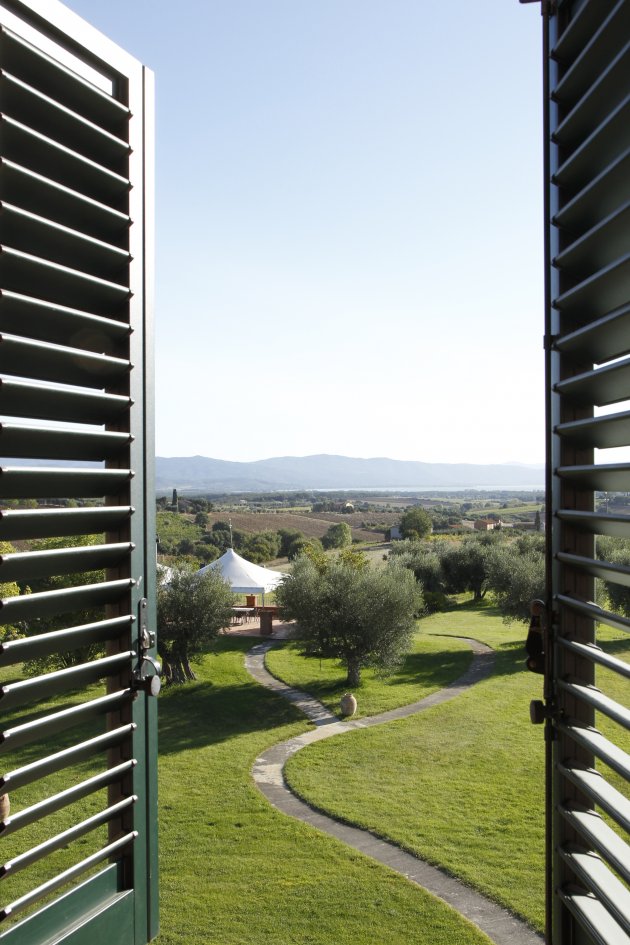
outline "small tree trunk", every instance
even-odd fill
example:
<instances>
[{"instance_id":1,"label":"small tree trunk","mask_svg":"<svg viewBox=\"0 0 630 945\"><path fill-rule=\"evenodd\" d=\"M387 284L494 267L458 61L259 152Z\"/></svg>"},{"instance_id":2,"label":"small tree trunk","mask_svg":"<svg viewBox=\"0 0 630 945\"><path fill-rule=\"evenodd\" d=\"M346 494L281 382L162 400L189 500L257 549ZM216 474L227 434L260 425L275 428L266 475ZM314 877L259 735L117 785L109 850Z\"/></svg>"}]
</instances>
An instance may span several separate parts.
<instances>
[{"instance_id":1,"label":"small tree trunk","mask_svg":"<svg viewBox=\"0 0 630 945\"><path fill-rule=\"evenodd\" d=\"M351 688L357 688L360 684L360 679L361 667L359 659L356 657L351 657L347 659L347 685Z\"/></svg>"},{"instance_id":2,"label":"small tree trunk","mask_svg":"<svg viewBox=\"0 0 630 945\"><path fill-rule=\"evenodd\" d=\"M172 676L171 681L173 683L186 683L186 677L180 657L173 657L171 667Z\"/></svg>"},{"instance_id":3,"label":"small tree trunk","mask_svg":"<svg viewBox=\"0 0 630 945\"><path fill-rule=\"evenodd\" d=\"M182 665L186 678L191 681L195 681L197 677L190 665L189 660L187 656L182 658Z\"/></svg>"},{"instance_id":4,"label":"small tree trunk","mask_svg":"<svg viewBox=\"0 0 630 945\"><path fill-rule=\"evenodd\" d=\"M162 677L164 681L167 685L173 682L173 672L171 663L169 657L162 656Z\"/></svg>"}]
</instances>

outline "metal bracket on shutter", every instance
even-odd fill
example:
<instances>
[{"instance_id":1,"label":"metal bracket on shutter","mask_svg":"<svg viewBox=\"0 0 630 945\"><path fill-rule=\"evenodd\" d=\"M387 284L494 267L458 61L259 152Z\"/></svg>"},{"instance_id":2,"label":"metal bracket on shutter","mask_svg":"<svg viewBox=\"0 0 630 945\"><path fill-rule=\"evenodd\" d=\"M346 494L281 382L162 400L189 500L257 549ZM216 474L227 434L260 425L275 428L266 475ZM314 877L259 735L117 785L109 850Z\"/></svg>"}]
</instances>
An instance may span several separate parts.
<instances>
[{"instance_id":1,"label":"metal bracket on shutter","mask_svg":"<svg viewBox=\"0 0 630 945\"><path fill-rule=\"evenodd\" d=\"M146 616L148 603L146 598L142 598L138 604L139 630L139 658L138 665L134 671L132 686L135 696L142 690L148 695L156 697L160 693L162 668L161 663L148 653L149 649L155 646L156 638L155 632L149 630L146 624Z\"/></svg>"},{"instance_id":2,"label":"metal bracket on shutter","mask_svg":"<svg viewBox=\"0 0 630 945\"><path fill-rule=\"evenodd\" d=\"M547 647L547 637L548 617L545 604L542 600L536 599L531 602L530 607L531 618L525 646L528 657L526 663L527 668L534 673L543 674L545 670L545 654Z\"/></svg>"}]
</instances>

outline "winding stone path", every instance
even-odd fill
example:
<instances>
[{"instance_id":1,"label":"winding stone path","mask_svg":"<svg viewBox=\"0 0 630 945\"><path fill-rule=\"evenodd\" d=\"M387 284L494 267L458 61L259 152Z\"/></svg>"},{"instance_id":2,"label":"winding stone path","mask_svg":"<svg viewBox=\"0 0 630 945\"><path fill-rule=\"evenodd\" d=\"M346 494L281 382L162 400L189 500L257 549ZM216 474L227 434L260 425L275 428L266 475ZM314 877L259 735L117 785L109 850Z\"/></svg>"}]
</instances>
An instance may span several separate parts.
<instances>
[{"instance_id":1,"label":"winding stone path","mask_svg":"<svg viewBox=\"0 0 630 945\"><path fill-rule=\"evenodd\" d=\"M403 718L453 699L472 685L491 674L494 663L494 653L490 648L472 639L466 639L474 653L473 662L466 673L445 688L417 702L363 719L341 721L312 696L291 687L272 676L264 666L265 653L277 643L268 641L255 645L246 655L245 668L260 684L276 692L300 709L316 727L312 730L271 747L257 758L252 773L257 787L277 809L332 836L389 867L446 902L485 933L497 945L541 945L543 939L509 912L457 880L413 855L365 830L350 826L315 810L292 793L284 777L284 766L289 757L309 744L338 734Z\"/></svg>"}]
</instances>

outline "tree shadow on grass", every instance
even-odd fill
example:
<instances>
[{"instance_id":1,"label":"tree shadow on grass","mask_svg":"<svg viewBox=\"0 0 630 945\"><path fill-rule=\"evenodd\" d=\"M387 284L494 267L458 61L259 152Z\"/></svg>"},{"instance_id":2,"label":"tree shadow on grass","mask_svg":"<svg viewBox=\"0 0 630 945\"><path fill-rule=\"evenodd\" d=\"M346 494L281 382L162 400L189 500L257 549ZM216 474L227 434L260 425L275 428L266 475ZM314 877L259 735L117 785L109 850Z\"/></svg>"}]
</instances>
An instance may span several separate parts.
<instances>
[{"instance_id":1,"label":"tree shadow on grass","mask_svg":"<svg viewBox=\"0 0 630 945\"><path fill-rule=\"evenodd\" d=\"M392 675L383 677L382 681L389 686L414 684L429 688L437 687L441 688L452 682L466 671L472 660L472 653L468 651L451 651L444 653L414 653L407 656L404 662Z\"/></svg>"},{"instance_id":2,"label":"tree shadow on grass","mask_svg":"<svg viewBox=\"0 0 630 945\"><path fill-rule=\"evenodd\" d=\"M245 653L253 644L252 639L220 637L208 650L202 664L194 667L201 677L196 681L167 688L160 697L159 726L159 754L163 755L202 747L259 731L269 730L299 721L304 721L304 715L293 706L251 680L238 681L224 677L213 679L212 656L233 652Z\"/></svg>"}]
</instances>

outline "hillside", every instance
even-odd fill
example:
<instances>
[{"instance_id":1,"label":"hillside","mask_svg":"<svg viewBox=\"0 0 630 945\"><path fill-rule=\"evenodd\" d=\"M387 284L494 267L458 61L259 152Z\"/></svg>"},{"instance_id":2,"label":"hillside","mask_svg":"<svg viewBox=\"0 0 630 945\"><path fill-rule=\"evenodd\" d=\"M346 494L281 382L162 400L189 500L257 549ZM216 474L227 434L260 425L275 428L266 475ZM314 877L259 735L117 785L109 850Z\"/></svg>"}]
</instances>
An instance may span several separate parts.
<instances>
[{"instance_id":1,"label":"hillside","mask_svg":"<svg viewBox=\"0 0 630 945\"><path fill-rule=\"evenodd\" d=\"M251 462L233 462L200 456L184 457L156 457L156 487L160 492L175 488L179 491L224 492L256 492L309 489L372 489L387 488L414 489L431 487L457 489L484 487L511 489L536 486L543 487L543 466L454 464L428 463L377 458L364 459L322 454L303 457L278 457Z\"/></svg>"}]
</instances>

